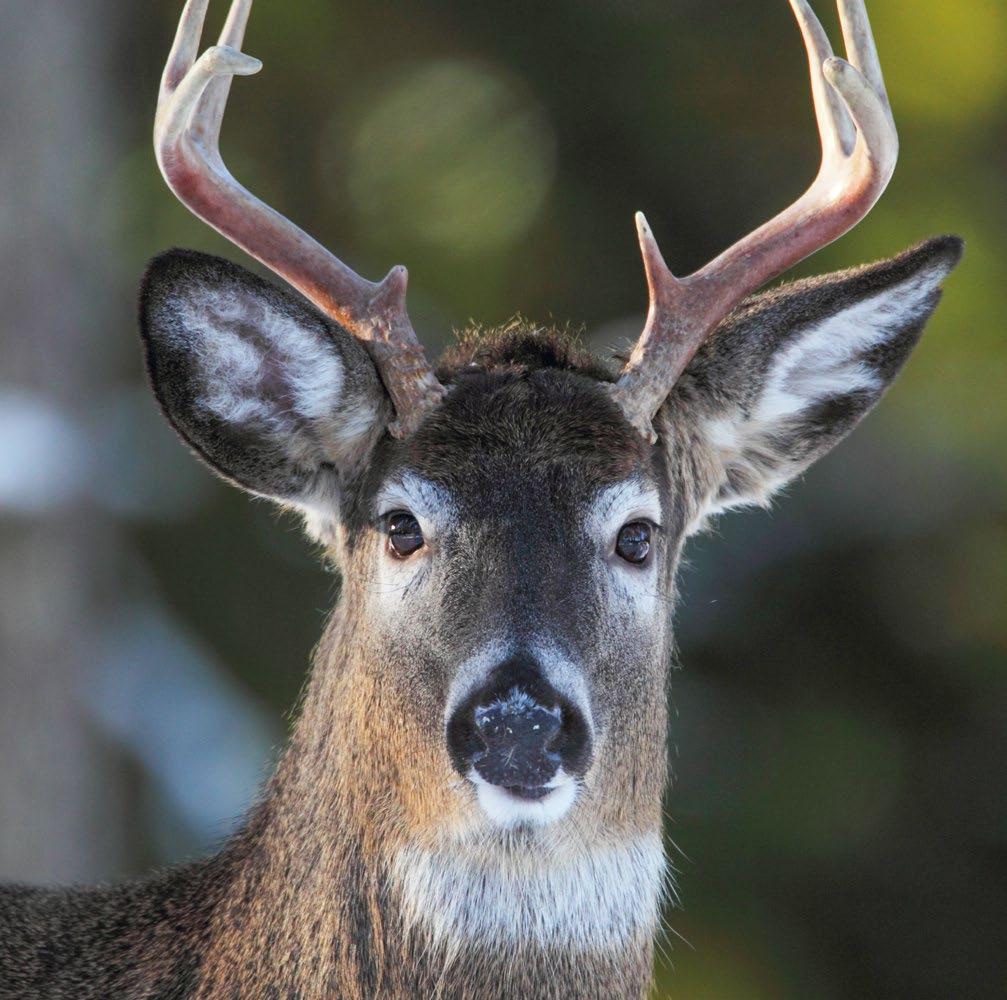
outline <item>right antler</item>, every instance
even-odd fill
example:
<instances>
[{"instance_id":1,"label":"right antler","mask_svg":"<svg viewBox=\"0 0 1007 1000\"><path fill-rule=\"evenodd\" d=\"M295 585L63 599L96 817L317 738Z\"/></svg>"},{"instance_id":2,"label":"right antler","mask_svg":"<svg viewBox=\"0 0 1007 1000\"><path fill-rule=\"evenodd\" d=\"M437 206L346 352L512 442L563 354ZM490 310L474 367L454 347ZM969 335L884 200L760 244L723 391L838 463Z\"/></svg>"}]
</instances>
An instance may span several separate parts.
<instances>
[{"instance_id":1,"label":"right antler","mask_svg":"<svg viewBox=\"0 0 1007 1000\"><path fill-rule=\"evenodd\" d=\"M406 436L416 428L426 411L438 403L445 391L436 378L411 325L405 306L407 271L396 266L381 283L373 283L358 275L302 230L249 193L228 171L218 149L219 134L232 76L258 73L262 62L239 51L253 0L234 0L218 43L196 58L209 0L187 0L162 78L153 141L160 169L171 190L194 214L285 279L321 309L366 343L394 406L397 419L388 429L396 436Z\"/></svg>"},{"instance_id":2,"label":"right antler","mask_svg":"<svg viewBox=\"0 0 1007 1000\"><path fill-rule=\"evenodd\" d=\"M790 0L804 38L810 62L813 100L822 144L822 165L811 187L791 206L692 275L679 279L670 273L643 215L637 214L637 227L651 299L646 325L611 393L625 414L648 440L654 440L653 418L701 344L744 297L801 260L843 235L867 214L887 186L897 161L898 139L867 14L862 0L838 0L848 62L834 56L824 30L805 0Z\"/></svg>"}]
</instances>

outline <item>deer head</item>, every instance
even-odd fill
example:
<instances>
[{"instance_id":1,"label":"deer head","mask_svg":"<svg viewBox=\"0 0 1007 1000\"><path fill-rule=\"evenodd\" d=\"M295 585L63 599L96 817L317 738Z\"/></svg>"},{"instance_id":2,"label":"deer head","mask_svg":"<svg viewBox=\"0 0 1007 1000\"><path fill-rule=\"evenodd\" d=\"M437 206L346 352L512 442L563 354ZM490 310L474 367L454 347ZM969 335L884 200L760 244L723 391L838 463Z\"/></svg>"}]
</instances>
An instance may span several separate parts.
<instances>
[{"instance_id":1,"label":"deer head","mask_svg":"<svg viewBox=\"0 0 1007 1000\"><path fill-rule=\"evenodd\" d=\"M661 876L661 797L665 781L666 695L676 565L685 539L721 510L765 500L839 441L878 400L909 355L962 249L956 238L936 238L883 263L782 287L751 299L749 293L856 225L879 198L896 166L896 134L863 0L839 0L848 61L833 56L826 35L804 0L791 0L809 56L823 164L811 187L791 206L688 278L672 277L642 216L636 219L651 299L645 329L621 370L545 333L512 328L451 348L434 374L413 331L405 307L406 272L398 267L377 285L365 280L234 181L216 143L232 76L257 72L260 62L239 51L252 0L235 0L219 43L196 58L207 0L188 0L163 78L155 134L158 161L169 187L190 210L283 278L293 290L272 285L230 262L178 250L154 260L143 284L141 319L152 386L170 422L207 463L237 485L300 512L341 568L341 602L321 649L295 746L316 748L357 796L361 823L380 830L400 892L417 913L434 906L441 921L474 921L461 890L438 895L438 857L478 866L510 850L508 864L541 870L565 856L591 851L610 860L573 893L585 915L642 890L644 902L603 931L650 934ZM525 928L546 926L529 911Z\"/></svg>"}]
</instances>

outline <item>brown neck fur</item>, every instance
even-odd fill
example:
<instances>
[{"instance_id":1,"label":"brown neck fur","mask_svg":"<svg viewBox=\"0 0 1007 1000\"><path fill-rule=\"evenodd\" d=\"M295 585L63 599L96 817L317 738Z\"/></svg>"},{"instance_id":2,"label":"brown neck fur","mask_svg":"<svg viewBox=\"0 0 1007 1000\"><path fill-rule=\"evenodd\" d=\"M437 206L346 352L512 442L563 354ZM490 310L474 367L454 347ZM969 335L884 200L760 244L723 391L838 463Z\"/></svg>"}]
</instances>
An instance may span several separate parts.
<instances>
[{"instance_id":1,"label":"brown neck fur","mask_svg":"<svg viewBox=\"0 0 1007 1000\"><path fill-rule=\"evenodd\" d=\"M645 993L650 977L652 946L648 935L620 954L567 953L531 947L498 951L464 946L450 955L405 929L387 875L387 859L408 833L414 842L458 810L456 796L429 772L440 765L436 737L412 726L404 705L395 703L395 686L381 682L380 666L359 652L350 628L354 595L346 592L320 645L298 725L261 804L229 851L235 863L233 878L210 919L196 997L268 995L271 987L281 996L359 998L437 996L466 998L637 997ZM376 717L392 721L380 734L367 724Z\"/></svg>"}]
</instances>

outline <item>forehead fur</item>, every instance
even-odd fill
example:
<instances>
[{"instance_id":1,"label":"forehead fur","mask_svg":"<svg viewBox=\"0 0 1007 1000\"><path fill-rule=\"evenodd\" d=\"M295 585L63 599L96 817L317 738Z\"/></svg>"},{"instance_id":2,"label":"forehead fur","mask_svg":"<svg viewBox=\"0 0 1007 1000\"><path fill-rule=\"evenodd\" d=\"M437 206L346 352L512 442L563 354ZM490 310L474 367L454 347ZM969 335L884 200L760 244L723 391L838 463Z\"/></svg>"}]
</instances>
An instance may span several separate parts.
<instances>
[{"instance_id":1,"label":"forehead fur","mask_svg":"<svg viewBox=\"0 0 1007 1000\"><path fill-rule=\"evenodd\" d=\"M647 457L650 449L623 416L603 386L615 379L611 367L577 346L567 333L512 325L498 331L468 334L445 354L437 374L451 390L441 408L431 416L407 447L406 461L412 468L438 482L453 479L464 469L492 467L504 459L530 467L560 466L596 485L624 479L633 473Z\"/></svg>"},{"instance_id":2,"label":"forehead fur","mask_svg":"<svg viewBox=\"0 0 1007 1000\"><path fill-rule=\"evenodd\" d=\"M464 371L502 372L507 371L517 373L545 369L575 371L603 382L615 382L616 375L610 365L582 347L574 335L567 330L539 327L518 318L502 327L486 330L474 327L461 333L456 344L446 350L439 363L438 374L443 380L453 381Z\"/></svg>"}]
</instances>

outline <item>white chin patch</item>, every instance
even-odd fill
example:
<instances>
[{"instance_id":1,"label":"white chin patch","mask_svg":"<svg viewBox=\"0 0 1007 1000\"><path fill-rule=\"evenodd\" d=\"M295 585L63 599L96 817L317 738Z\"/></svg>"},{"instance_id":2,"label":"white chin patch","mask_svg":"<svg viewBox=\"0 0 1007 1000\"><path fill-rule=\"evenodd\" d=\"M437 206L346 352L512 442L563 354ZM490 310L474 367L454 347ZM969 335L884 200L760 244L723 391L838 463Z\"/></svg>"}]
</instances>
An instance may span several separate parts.
<instances>
[{"instance_id":1,"label":"white chin patch","mask_svg":"<svg viewBox=\"0 0 1007 1000\"><path fill-rule=\"evenodd\" d=\"M476 788L478 803L486 815L493 823L502 828L515 828L521 826L543 827L555 822L568 812L577 797L577 782L561 769L548 784L550 791L541 799L529 800L518 797L505 789L488 783L472 767L467 776Z\"/></svg>"}]
</instances>

